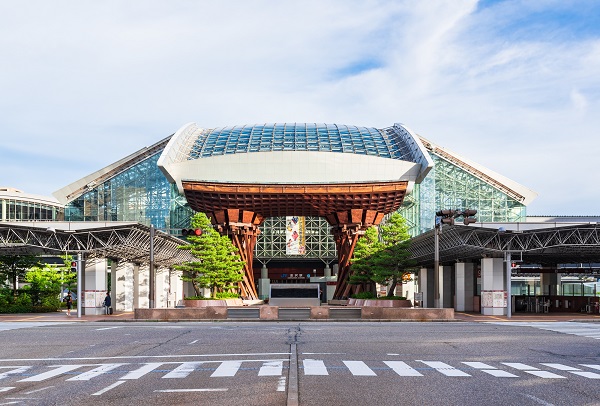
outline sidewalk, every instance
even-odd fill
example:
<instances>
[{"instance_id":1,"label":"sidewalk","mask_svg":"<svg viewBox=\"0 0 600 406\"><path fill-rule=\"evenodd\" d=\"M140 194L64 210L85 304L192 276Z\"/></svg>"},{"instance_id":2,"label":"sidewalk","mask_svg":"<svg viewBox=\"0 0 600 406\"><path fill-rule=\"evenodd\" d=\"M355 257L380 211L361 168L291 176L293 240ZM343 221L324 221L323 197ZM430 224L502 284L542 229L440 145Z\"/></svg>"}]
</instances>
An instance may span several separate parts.
<instances>
[{"instance_id":1,"label":"sidewalk","mask_svg":"<svg viewBox=\"0 0 600 406\"><path fill-rule=\"evenodd\" d=\"M505 316L490 316L472 312L455 312L455 320L469 322L496 322L500 321L509 322L558 322L573 321L600 322L600 315L596 314L576 313L547 313L543 314L529 313L513 313L510 319ZM123 321L134 321L134 312L117 312L111 315L84 315L78 318L75 311L71 311L71 316L67 316L64 310L62 312L46 313L10 314L0 314L0 322L90 322Z\"/></svg>"},{"instance_id":2,"label":"sidewalk","mask_svg":"<svg viewBox=\"0 0 600 406\"><path fill-rule=\"evenodd\" d=\"M500 321L511 322L558 322L573 321L600 322L600 314L573 313L547 313L541 314L537 313L513 313L510 319L505 316L497 316L483 315L479 313L469 312L455 312L455 319L459 321L482 322L487 322L492 321L496 322Z\"/></svg>"},{"instance_id":3,"label":"sidewalk","mask_svg":"<svg viewBox=\"0 0 600 406\"><path fill-rule=\"evenodd\" d=\"M71 311L71 316L67 316L66 310L58 312L46 313L7 314L0 314L0 322L80 322L116 321L128 321L134 319L134 312L120 312L110 315L82 315L82 317L77 317L77 311Z\"/></svg>"}]
</instances>

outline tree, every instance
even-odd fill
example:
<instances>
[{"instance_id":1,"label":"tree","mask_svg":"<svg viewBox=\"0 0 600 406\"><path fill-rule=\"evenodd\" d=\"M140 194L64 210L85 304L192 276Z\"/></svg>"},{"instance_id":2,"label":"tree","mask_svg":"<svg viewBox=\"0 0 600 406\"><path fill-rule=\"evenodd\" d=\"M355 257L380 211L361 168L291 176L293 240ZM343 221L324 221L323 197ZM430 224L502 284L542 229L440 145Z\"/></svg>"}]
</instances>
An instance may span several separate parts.
<instances>
[{"instance_id":1,"label":"tree","mask_svg":"<svg viewBox=\"0 0 600 406\"><path fill-rule=\"evenodd\" d=\"M27 271L35 266L39 266L40 262L39 257L32 255L2 255L0 258L0 283L4 283L5 280L10 280L13 292L13 297L17 297L18 284L18 280L24 278Z\"/></svg>"},{"instance_id":2,"label":"tree","mask_svg":"<svg viewBox=\"0 0 600 406\"><path fill-rule=\"evenodd\" d=\"M367 229L364 234L356 243L351 263L351 270L352 272L349 278L349 284L359 284L372 283L372 272L375 265L373 261L373 255L384 248L382 243L379 239L379 234L376 226L372 226Z\"/></svg>"},{"instance_id":3,"label":"tree","mask_svg":"<svg viewBox=\"0 0 600 406\"><path fill-rule=\"evenodd\" d=\"M394 212L384 224L380 225L379 230L374 227L368 229L363 237L357 242L351 266L352 274L350 278L350 283L360 283L368 281L381 284L391 283L387 296L393 296L398 283L402 284L403 277L408 270L417 263L410 259L410 253L408 249L410 245L410 237L405 220L400 214Z\"/></svg>"},{"instance_id":4,"label":"tree","mask_svg":"<svg viewBox=\"0 0 600 406\"><path fill-rule=\"evenodd\" d=\"M180 249L189 250L198 260L188 262L175 266L175 269L183 271L182 280L191 282L197 296L200 296L200 288L208 288L211 292L211 297L215 298L217 292L230 291L236 289L239 282L243 280L243 271L244 263L241 259L239 252L227 236L222 236L212 228L210 221L204 213L196 213L191 219L191 228L203 230L200 236L193 235L188 237L189 245L179 246Z\"/></svg>"}]
</instances>

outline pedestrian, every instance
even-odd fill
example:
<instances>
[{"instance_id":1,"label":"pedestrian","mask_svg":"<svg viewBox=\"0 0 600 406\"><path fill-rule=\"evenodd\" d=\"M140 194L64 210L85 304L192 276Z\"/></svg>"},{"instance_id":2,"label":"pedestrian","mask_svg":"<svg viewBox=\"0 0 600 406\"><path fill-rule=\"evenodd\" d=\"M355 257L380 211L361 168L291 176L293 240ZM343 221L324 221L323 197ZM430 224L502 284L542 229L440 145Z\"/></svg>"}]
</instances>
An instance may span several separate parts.
<instances>
[{"instance_id":1,"label":"pedestrian","mask_svg":"<svg viewBox=\"0 0 600 406\"><path fill-rule=\"evenodd\" d=\"M67 316L70 316L71 314L72 302L72 298L70 290L65 297L64 300L66 304L67 310Z\"/></svg>"},{"instance_id":2,"label":"pedestrian","mask_svg":"<svg viewBox=\"0 0 600 406\"><path fill-rule=\"evenodd\" d=\"M107 315L111 314L110 313L111 302L111 298L109 292L107 291L104 301L105 313Z\"/></svg>"}]
</instances>

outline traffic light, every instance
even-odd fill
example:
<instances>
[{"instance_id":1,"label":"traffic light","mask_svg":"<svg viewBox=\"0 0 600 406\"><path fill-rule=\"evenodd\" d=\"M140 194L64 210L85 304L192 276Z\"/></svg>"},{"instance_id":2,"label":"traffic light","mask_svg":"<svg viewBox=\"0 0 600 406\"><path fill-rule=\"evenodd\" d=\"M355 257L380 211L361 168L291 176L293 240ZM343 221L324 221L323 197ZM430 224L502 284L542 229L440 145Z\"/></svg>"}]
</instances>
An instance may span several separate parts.
<instances>
[{"instance_id":1,"label":"traffic light","mask_svg":"<svg viewBox=\"0 0 600 406\"><path fill-rule=\"evenodd\" d=\"M71 261L70 266L71 273L72 272L77 272L77 262L75 261Z\"/></svg>"},{"instance_id":2,"label":"traffic light","mask_svg":"<svg viewBox=\"0 0 600 406\"><path fill-rule=\"evenodd\" d=\"M443 224L454 225L454 218L452 217L444 217L446 218L442 218L441 221Z\"/></svg>"},{"instance_id":3,"label":"traffic light","mask_svg":"<svg viewBox=\"0 0 600 406\"><path fill-rule=\"evenodd\" d=\"M187 236L201 236L203 232L202 233L202 229L182 229L182 234L184 237Z\"/></svg>"},{"instance_id":4,"label":"traffic light","mask_svg":"<svg viewBox=\"0 0 600 406\"><path fill-rule=\"evenodd\" d=\"M476 220L473 216L477 213L477 210L467 209L469 210L464 210L462 213L464 219L463 221L464 225L468 225L476 222Z\"/></svg>"},{"instance_id":5,"label":"traffic light","mask_svg":"<svg viewBox=\"0 0 600 406\"><path fill-rule=\"evenodd\" d=\"M436 216L443 217L453 217L456 213L458 211L454 210L446 209L445 210L441 210L436 212Z\"/></svg>"}]
</instances>

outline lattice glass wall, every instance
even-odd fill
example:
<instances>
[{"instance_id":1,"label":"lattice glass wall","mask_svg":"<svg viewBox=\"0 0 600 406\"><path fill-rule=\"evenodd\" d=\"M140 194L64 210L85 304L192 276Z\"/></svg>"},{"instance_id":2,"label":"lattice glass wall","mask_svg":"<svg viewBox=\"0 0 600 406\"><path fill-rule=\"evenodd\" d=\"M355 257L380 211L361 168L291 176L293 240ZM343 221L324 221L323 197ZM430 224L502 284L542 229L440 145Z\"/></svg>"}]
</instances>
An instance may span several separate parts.
<instances>
[{"instance_id":1,"label":"lattice glass wall","mask_svg":"<svg viewBox=\"0 0 600 406\"><path fill-rule=\"evenodd\" d=\"M255 258L261 260L267 260L273 258L319 258L327 260L332 260L337 258L334 240L330 230L330 226L325 219L316 217L305 217L306 254L301 255L286 255L286 217L274 217L266 219L261 228L261 234L259 235L255 249Z\"/></svg>"},{"instance_id":2,"label":"lattice glass wall","mask_svg":"<svg viewBox=\"0 0 600 406\"><path fill-rule=\"evenodd\" d=\"M148 225L152 224L158 229L166 230L186 227L189 223L189 218L193 213L185 201L184 197L178 194L175 187L171 185L157 166L157 162L160 152L139 163L90 190L68 204L65 210L65 220L70 221L135 221Z\"/></svg>"},{"instance_id":3,"label":"lattice glass wall","mask_svg":"<svg viewBox=\"0 0 600 406\"><path fill-rule=\"evenodd\" d=\"M516 222L525 221L526 213L526 207L521 203L457 166L430 152L432 158L435 164L434 168L420 185L414 189L413 194L408 196L399 211L407 220L407 224L411 224L410 235L415 236L433 228L435 220L435 211L445 209L477 209L476 219L481 222ZM415 205L420 205L419 210L415 209Z\"/></svg>"}]
</instances>

